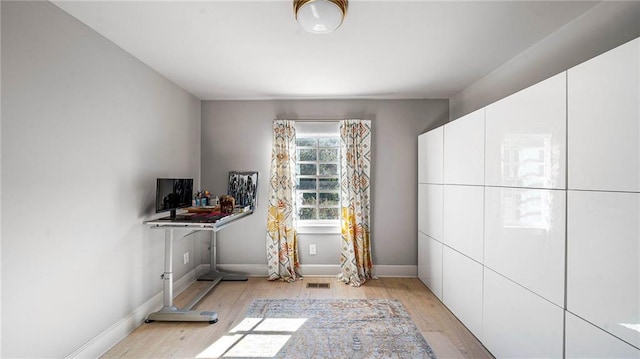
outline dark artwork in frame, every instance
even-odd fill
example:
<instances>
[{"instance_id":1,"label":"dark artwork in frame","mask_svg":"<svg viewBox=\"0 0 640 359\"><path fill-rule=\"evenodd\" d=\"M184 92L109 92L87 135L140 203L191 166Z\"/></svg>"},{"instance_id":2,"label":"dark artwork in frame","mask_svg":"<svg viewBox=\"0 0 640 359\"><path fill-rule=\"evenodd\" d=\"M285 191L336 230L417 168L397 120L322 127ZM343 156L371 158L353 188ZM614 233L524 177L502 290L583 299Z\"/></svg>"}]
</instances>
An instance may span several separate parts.
<instances>
[{"instance_id":1,"label":"dark artwork in frame","mask_svg":"<svg viewBox=\"0 0 640 359\"><path fill-rule=\"evenodd\" d=\"M234 197L236 206L244 207L249 206L252 210L255 209L257 202L257 190L258 172L252 171L229 171L228 193L227 194Z\"/></svg>"}]
</instances>

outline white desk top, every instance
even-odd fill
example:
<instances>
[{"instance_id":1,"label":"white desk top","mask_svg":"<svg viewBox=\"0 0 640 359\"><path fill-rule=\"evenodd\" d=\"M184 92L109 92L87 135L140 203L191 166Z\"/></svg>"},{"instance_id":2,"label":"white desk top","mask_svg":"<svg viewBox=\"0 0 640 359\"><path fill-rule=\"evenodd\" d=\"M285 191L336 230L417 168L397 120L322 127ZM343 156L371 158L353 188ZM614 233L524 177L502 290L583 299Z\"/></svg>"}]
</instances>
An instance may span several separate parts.
<instances>
[{"instance_id":1,"label":"white desk top","mask_svg":"<svg viewBox=\"0 0 640 359\"><path fill-rule=\"evenodd\" d=\"M147 221L143 224L149 225L153 228L196 228L202 230L210 230L217 231L229 224L247 216L252 214L253 210L245 212L232 214L221 218L214 222L202 222L197 220L183 219L185 217L189 217L196 214L181 214L175 219L169 219L169 217Z\"/></svg>"}]
</instances>

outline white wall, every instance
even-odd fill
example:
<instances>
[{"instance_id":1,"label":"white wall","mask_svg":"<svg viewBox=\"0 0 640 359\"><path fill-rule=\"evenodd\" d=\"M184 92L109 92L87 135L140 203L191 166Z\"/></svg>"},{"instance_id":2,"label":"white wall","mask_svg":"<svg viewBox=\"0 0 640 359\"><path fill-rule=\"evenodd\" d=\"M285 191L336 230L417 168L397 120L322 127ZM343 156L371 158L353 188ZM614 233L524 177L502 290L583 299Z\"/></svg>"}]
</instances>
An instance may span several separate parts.
<instances>
[{"instance_id":1,"label":"white wall","mask_svg":"<svg viewBox=\"0 0 640 359\"><path fill-rule=\"evenodd\" d=\"M1 112L0 115L0 198L2 198L2 117ZM2 287L0 282L0 323L2 323ZM0 356L2 352L2 325L0 325ZM0 231L0 260L2 256L2 233L1 228ZM2 6L0 6L0 39L2 38L1 23L2 25L1 17L2 19L1 12ZM2 65L1 56L2 52L0 46L0 79L2 78L1 63ZM2 207L0 204L0 228L2 223ZM0 281L2 277L2 266L0 261ZM2 97L0 96L0 113L2 107ZM2 93L2 86L0 80L0 93Z\"/></svg>"},{"instance_id":2,"label":"white wall","mask_svg":"<svg viewBox=\"0 0 640 359\"><path fill-rule=\"evenodd\" d=\"M372 120L373 143L372 188L372 245L374 265L404 265L415 266L417 262L417 153L417 135L446 122L448 118L448 100L312 100L306 101L204 101L202 111L202 184L215 193L226 193L228 172L232 170L257 170L259 174L258 205L256 212L240 226L231 226L220 232L218 246L219 264L255 264L266 265L266 205L268 197L268 188L272 119L333 119L356 118ZM301 265L339 265L339 235L323 237L302 234L300 238ZM309 243L316 243L318 255L314 257L308 255Z\"/></svg>"},{"instance_id":3,"label":"white wall","mask_svg":"<svg viewBox=\"0 0 640 359\"><path fill-rule=\"evenodd\" d=\"M2 258L2 357L65 357L160 292L164 242L162 232L144 227L142 222L154 215L155 178L159 176L187 176L199 179L201 102L48 2L3 2L2 7ZM194 246L185 240L178 243L176 253ZM177 266L176 279L187 272L189 267Z\"/></svg>"},{"instance_id":4,"label":"white wall","mask_svg":"<svg viewBox=\"0 0 640 359\"><path fill-rule=\"evenodd\" d=\"M450 119L453 120L487 105L596 56L635 38L640 36L640 1L604 1L541 41L515 57L481 79L450 98Z\"/></svg>"}]
</instances>

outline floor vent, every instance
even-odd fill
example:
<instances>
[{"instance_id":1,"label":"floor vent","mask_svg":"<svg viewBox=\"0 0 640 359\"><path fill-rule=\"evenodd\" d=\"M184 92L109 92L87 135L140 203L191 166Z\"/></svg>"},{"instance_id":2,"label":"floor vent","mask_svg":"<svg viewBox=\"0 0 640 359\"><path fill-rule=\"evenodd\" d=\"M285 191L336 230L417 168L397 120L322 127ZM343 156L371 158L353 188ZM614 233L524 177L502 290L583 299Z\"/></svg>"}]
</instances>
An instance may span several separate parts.
<instances>
[{"instance_id":1,"label":"floor vent","mask_svg":"<svg viewBox=\"0 0 640 359\"><path fill-rule=\"evenodd\" d=\"M308 281L307 286L307 288L321 288L328 289L330 288L330 284L328 283L309 283Z\"/></svg>"}]
</instances>

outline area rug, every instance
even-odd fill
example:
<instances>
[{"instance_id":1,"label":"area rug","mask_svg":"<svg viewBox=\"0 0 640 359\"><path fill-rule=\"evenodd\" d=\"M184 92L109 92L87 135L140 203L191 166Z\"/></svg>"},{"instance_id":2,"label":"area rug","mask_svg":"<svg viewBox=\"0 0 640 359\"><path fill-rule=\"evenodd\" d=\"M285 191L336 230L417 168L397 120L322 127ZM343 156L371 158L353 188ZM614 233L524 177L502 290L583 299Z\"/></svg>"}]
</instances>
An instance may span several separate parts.
<instances>
[{"instance_id":1,"label":"area rug","mask_svg":"<svg viewBox=\"0 0 640 359\"><path fill-rule=\"evenodd\" d=\"M248 311L245 320L228 334L235 339L228 338L229 343L234 342L220 356L226 358L417 358L436 358L431 348L419 331L402 304L396 300L370 299L346 299L340 300L314 299L302 300L260 299L253 302Z\"/></svg>"}]
</instances>

